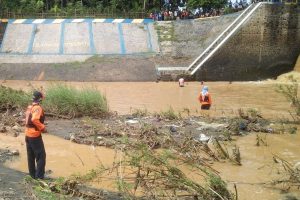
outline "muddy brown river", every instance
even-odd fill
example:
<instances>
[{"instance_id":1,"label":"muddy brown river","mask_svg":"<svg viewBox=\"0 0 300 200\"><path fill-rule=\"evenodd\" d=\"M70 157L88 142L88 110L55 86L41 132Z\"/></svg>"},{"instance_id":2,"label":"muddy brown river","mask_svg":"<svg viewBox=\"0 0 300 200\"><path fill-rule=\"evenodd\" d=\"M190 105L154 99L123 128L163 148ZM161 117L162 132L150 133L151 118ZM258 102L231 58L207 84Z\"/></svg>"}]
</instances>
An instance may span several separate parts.
<instances>
[{"instance_id":1,"label":"muddy brown river","mask_svg":"<svg viewBox=\"0 0 300 200\"><path fill-rule=\"evenodd\" d=\"M289 116L290 105L283 96L275 92L275 82L256 82L234 83L222 82L206 83L212 96L213 102L212 110L205 112L201 112L197 101L197 97L201 89L201 85L197 82L193 82L187 83L186 87L180 88L177 83L173 82L154 83L150 82L142 83L109 83L67 83L78 88L90 87L94 87L98 89L106 95L111 110L116 111L121 114L130 113L132 109L137 108L147 109L150 112L157 112L168 109L171 105L177 112L187 108L194 114L204 114L214 116L221 116L236 115L238 108L255 108L259 110L264 117L276 119ZM300 161L300 132L293 135L288 134L282 135L267 135L268 146L255 147L256 141L256 135L254 134L237 138L236 142L240 148L242 160L242 166L236 166L230 163L216 163L212 166L219 171L221 176L228 182L230 189L235 182L238 188L239 200L266 199L264 200L283 199L283 195L277 190L266 187L261 184L273 180L274 176L272 154L280 156L292 163L296 163ZM115 155L115 151L102 147L96 147L76 144L52 135L45 134L44 139L47 156L47 163L46 168L53 171L52 176L57 177L61 176L66 177L76 173L84 173L91 169L96 167L100 162L106 166L111 166ZM22 171L27 172L26 152L24 140L24 134L16 138L10 136L0 135L0 146L5 148L18 149L20 152L20 157L16 160L4 164L8 167ZM9 86L18 89L30 90L32 84L36 87L42 86L46 88L53 83L45 82L11 81L4 81L3 85ZM97 185L99 187L114 190L115 185L111 180ZM290 192L300 196L299 190Z\"/></svg>"},{"instance_id":2,"label":"muddy brown river","mask_svg":"<svg viewBox=\"0 0 300 200\"><path fill-rule=\"evenodd\" d=\"M111 110L116 111L121 114L125 114L136 108L142 109L146 109L151 112L158 112L163 110L167 110L170 106L178 111L188 108L192 114L196 114L200 112L200 106L197 99L202 87L199 82L188 82L185 87L178 87L178 82L160 82L158 83L152 82L69 82L65 84L74 86L78 88L96 88L106 95ZM287 110L290 109L290 106L283 96L275 91L276 86L275 82L270 81L268 82L239 82L230 84L227 82L216 82L204 83L209 87L209 91L212 96L213 104L211 110L204 113L211 115L215 115L219 116L226 115L230 115L236 113L237 109L242 108L246 109L251 108L255 108L262 112L263 116L269 118L276 117L289 117ZM51 82L30 81L0 81L4 85L17 89L32 90L32 87L38 88L42 86L46 88L55 83Z\"/></svg>"}]
</instances>

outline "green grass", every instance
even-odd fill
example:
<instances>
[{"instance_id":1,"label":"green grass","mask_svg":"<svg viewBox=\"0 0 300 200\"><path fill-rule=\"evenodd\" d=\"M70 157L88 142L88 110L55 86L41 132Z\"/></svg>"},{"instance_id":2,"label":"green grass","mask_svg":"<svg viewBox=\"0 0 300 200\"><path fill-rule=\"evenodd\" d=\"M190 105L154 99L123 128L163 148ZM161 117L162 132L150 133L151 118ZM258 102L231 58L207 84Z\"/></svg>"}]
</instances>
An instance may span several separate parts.
<instances>
[{"instance_id":1,"label":"green grass","mask_svg":"<svg viewBox=\"0 0 300 200\"><path fill-rule=\"evenodd\" d=\"M223 197L225 198L223 199L233 199L230 197L233 197L233 193L232 195L227 188L227 184L218 176L213 174L209 174L208 181L208 187L215 192L210 191L210 196L214 198L211 199L221 199L220 196Z\"/></svg>"},{"instance_id":2,"label":"green grass","mask_svg":"<svg viewBox=\"0 0 300 200\"><path fill-rule=\"evenodd\" d=\"M31 101L31 94L24 92L20 90L15 90L7 87L1 86L0 87L0 110L12 109L21 108L25 108Z\"/></svg>"},{"instance_id":3,"label":"green grass","mask_svg":"<svg viewBox=\"0 0 300 200\"><path fill-rule=\"evenodd\" d=\"M180 113L176 113L172 107L170 106L168 110L164 111L162 111L159 113L155 113L154 115L158 117L160 117L164 119L173 120L177 120L181 118L181 114Z\"/></svg>"},{"instance_id":4,"label":"green grass","mask_svg":"<svg viewBox=\"0 0 300 200\"><path fill-rule=\"evenodd\" d=\"M109 111L107 100L105 96L100 93L97 89L93 88L87 88L80 90L76 89L72 87L61 84L55 84L46 90L46 97L42 104L46 112L51 113L57 115L64 115L70 117L79 117L83 116L98 117L102 117L106 115ZM4 86L0 86L0 110L5 111L8 109L25 109L32 101L32 92L26 92L19 90L15 90Z\"/></svg>"},{"instance_id":5,"label":"green grass","mask_svg":"<svg viewBox=\"0 0 300 200\"><path fill-rule=\"evenodd\" d=\"M159 42L169 41L173 41L174 42L178 41L177 36L176 38L174 25L173 23L170 27L162 26L155 25L155 30L157 31ZM168 33L163 33L166 32ZM166 37L169 36L171 37Z\"/></svg>"},{"instance_id":6,"label":"green grass","mask_svg":"<svg viewBox=\"0 0 300 200\"><path fill-rule=\"evenodd\" d=\"M34 195L37 199L46 200L65 200L69 199L67 197L63 195L58 193L54 193L50 188L49 183L51 182L45 181L41 181L33 179L29 176L25 176L27 177L24 177L24 181L32 188L32 191ZM61 192L61 188L65 180L63 179L65 178L58 178L53 182L53 186L57 192Z\"/></svg>"},{"instance_id":7,"label":"green grass","mask_svg":"<svg viewBox=\"0 0 300 200\"><path fill-rule=\"evenodd\" d=\"M106 97L99 92L98 90L91 88L86 89L78 90L73 87L61 84L57 84L50 87L46 92L46 98L43 104L46 111L52 113L74 117L88 116L97 117L101 117L107 114L109 110Z\"/></svg>"},{"instance_id":8,"label":"green grass","mask_svg":"<svg viewBox=\"0 0 300 200\"><path fill-rule=\"evenodd\" d=\"M145 116L149 115L149 113L147 109L146 108L144 109L133 109L132 112L132 116L135 117L139 118L142 117L147 117Z\"/></svg>"}]
</instances>

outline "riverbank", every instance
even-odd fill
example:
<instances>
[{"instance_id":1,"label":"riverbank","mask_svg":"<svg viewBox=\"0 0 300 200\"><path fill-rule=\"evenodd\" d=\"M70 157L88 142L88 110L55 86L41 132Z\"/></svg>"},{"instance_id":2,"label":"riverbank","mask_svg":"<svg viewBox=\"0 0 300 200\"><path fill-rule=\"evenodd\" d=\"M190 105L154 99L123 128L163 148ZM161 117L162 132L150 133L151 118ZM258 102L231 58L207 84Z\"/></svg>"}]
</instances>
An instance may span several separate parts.
<instances>
[{"instance_id":1,"label":"riverbank","mask_svg":"<svg viewBox=\"0 0 300 200\"><path fill-rule=\"evenodd\" d=\"M170 165L185 174L185 179L181 176L176 182L184 182L188 180L194 183L203 184L201 176L197 176L197 170L186 164L178 163L179 160L190 161L206 168L226 183L226 189L234 193L234 184L237 185L239 199L285 199L287 195L280 192L284 190L296 200L299 196L299 191L293 187L289 190L283 185L271 185L270 183L283 177L290 181L290 176L282 167L282 161L278 157L275 164L272 156L276 155L290 163L291 169L299 162L298 149L299 134L290 114L294 110L284 97L275 90L279 84L286 84L286 81L279 82L267 81L263 82L253 82L233 83L223 82L205 83L209 88L213 98L213 105L210 111L200 111L197 100L200 84L196 82L187 82L184 88L178 87L178 82L160 83L98 83L66 82L66 84L80 89L90 87L95 88L105 94L110 108L110 114L103 118L95 118L87 117L72 119L47 118L47 126L49 133L43 135L47 153L47 164L46 168L55 182L58 177L63 177L64 181L73 180L74 186L86 186L83 192L91 191L93 198L105 195L104 199L110 196L121 198L129 194L124 188L120 190L120 177L130 180L136 180L127 174L125 168L121 177L118 171L121 157L123 167L129 167L134 170L125 160L132 158L129 156L148 154L154 159L160 159L165 158L169 160L174 156L175 160L171 160L172 165L165 163L158 165L165 169ZM25 183L21 187L26 191L29 184L36 196L36 183L31 181L24 183L24 179L27 172L27 165L22 122L24 115L23 109L1 113L0 128L0 146L12 150L18 150L20 155L2 165L3 170L16 170L17 181L10 182L9 173L2 183L9 185ZM35 81L2 81L2 85L27 91L42 87L46 90L54 83ZM148 194L143 192L144 185L140 185L137 194L146 198ZM69 187L70 182L64 182L70 190L64 191L61 195L75 190ZM280 176L273 174L275 167L280 172ZM148 151L142 151L138 145L144 145ZM98 174L99 165L104 174ZM48 191L52 183L42 190ZM151 191L156 191L160 188L153 187ZM86 194L78 193L77 197ZM50 194L59 195L54 191ZM148 164L154 171L154 166ZM211 179L207 176L208 184ZM247 195L250 190L252 195ZM250 181L240 181L246 179ZM216 142L220 144L219 148Z\"/></svg>"},{"instance_id":2,"label":"riverbank","mask_svg":"<svg viewBox=\"0 0 300 200\"><path fill-rule=\"evenodd\" d=\"M294 164L300 160L296 153L299 145L285 142L292 140L297 142L299 134L295 134L293 125L284 124L275 120L266 120L260 114L250 110L240 111L240 116L230 117L189 116L188 111L180 114L171 110L151 115L144 110L137 110L133 113L128 115L112 115L104 119L81 118L72 120L48 119L47 125L49 133L43 135L47 153L47 171L51 172L50 177L56 178L61 177L69 177L80 172L80 178L93 169L97 169L97 165L101 163L106 168L112 167L116 161L116 151L124 145L132 145L137 143L146 145L151 149L172 149L173 153L179 155L184 152L189 153L195 163L198 159L202 160L200 165L213 167L223 177L227 177L226 181L230 188L234 185L230 182L236 182L241 199L250 199L245 196L247 188L254 191L261 187L261 183L257 180L263 181L267 184L278 176L268 176L264 178L249 178L249 182L255 182L249 187L245 187L244 182L238 179L246 172L253 177L255 173L264 174L270 170L269 166L272 162L272 156L263 153L265 162L256 156L273 148L272 152L277 152L283 158ZM9 185L17 190L12 183L22 183L27 172L26 161L26 152L24 146L23 128L17 124L13 126L2 126L0 130L7 130L0 134L1 147L6 144L7 148L20 151L20 157L1 165L1 170L14 169L23 173L13 173L17 180L11 179L9 174L2 180L3 184ZM99 190L91 190L94 195L99 194L112 195L118 191L113 181L100 178L96 181L87 181L84 185L103 189ZM258 198L262 196L266 199L285 198L286 195L280 195L280 189L268 189L269 185L263 188L263 194L258 193L250 197ZM216 139L228 153L228 158L224 157L217 149L212 141ZM240 160L231 148L238 143L241 156ZM229 176L232 169L240 170L238 177ZM186 167L180 168L192 179L191 172ZM282 141L282 136L286 141L277 149L277 141ZM289 194L297 198L297 190L292 189ZM20 121L17 113L11 113L16 122ZM201 149L203 144L208 144L209 151ZM196 154L191 154L193 147L198 149ZM249 148L256 149L257 153L252 154ZM259 168L265 165L264 169L254 172ZM184 146L185 142L189 142L189 146ZM194 177L193 181L200 181ZM269 147L265 146L267 142ZM118 197L122 199L122 195Z\"/></svg>"}]
</instances>

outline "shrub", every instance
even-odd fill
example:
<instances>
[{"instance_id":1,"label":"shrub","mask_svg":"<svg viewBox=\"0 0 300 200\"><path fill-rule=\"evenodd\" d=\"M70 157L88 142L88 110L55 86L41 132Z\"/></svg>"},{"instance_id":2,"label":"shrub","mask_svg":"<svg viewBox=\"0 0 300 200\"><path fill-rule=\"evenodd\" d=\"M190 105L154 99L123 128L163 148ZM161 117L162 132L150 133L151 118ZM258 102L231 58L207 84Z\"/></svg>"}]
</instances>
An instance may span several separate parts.
<instances>
[{"instance_id":1,"label":"shrub","mask_svg":"<svg viewBox=\"0 0 300 200\"><path fill-rule=\"evenodd\" d=\"M276 91L280 93L284 96L285 96L288 101L290 101L291 105L292 105L294 110L296 114L296 116L294 116L291 114L294 119L299 122L300 120L300 100L298 96L298 82L293 76L289 76L288 79L291 83L289 84L282 84L277 86Z\"/></svg>"},{"instance_id":2,"label":"shrub","mask_svg":"<svg viewBox=\"0 0 300 200\"><path fill-rule=\"evenodd\" d=\"M133 117L138 117L136 118L143 117L144 117L148 115L149 113L147 109L133 109L132 114Z\"/></svg>"},{"instance_id":3,"label":"shrub","mask_svg":"<svg viewBox=\"0 0 300 200\"><path fill-rule=\"evenodd\" d=\"M234 9L230 7L225 7L227 8L224 8L223 14L226 15L226 14L230 14L236 12L236 10L234 10Z\"/></svg>"},{"instance_id":4,"label":"shrub","mask_svg":"<svg viewBox=\"0 0 300 200\"><path fill-rule=\"evenodd\" d=\"M72 87L60 84L57 84L50 87L46 92L46 98L44 104L45 109L49 112L60 115L64 115L68 116L73 117L87 116L100 117L108 113L108 106L107 102L106 97L101 94L100 92L95 89L88 89L78 90Z\"/></svg>"},{"instance_id":5,"label":"shrub","mask_svg":"<svg viewBox=\"0 0 300 200\"><path fill-rule=\"evenodd\" d=\"M164 111L159 112L161 113L156 113L155 116L163 118L163 119L174 120L180 119L181 117L180 113L176 114L176 113L172 107L170 106L168 110Z\"/></svg>"},{"instance_id":6,"label":"shrub","mask_svg":"<svg viewBox=\"0 0 300 200\"><path fill-rule=\"evenodd\" d=\"M227 184L218 176L213 174L209 174L208 181L209 185L208 186L210 189L211 197L214 197L211 199L232 199L233 195L231 194L227 188ZM223 197L225 198L222 198Z\"/></svg>"},{"instance_id":7,"label":"shrub","mask_svg":"<svg viewBox=\"0 0 300 200\"><path fill-rule=\"evenodd\" d=\"M24 109L30 102L31 100L31 96L30 94L20 90L15 90L4 86L0 86L0 110L3 110L20 108Z\"/></svg>"}]
</instances>

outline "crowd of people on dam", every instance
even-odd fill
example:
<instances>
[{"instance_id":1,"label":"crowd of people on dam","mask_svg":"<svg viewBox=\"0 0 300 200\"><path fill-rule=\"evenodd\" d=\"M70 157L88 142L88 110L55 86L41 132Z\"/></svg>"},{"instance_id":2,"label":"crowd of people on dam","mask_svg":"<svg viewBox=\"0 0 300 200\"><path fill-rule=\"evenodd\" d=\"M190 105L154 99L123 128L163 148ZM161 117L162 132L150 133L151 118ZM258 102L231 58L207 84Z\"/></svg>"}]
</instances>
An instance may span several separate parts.
<instances>
[{"instance_id":1,"label":"crowd of people on dam","mask_svg":"<svg viewBox=\"0 0 300 200\"><path fill-rule=\"evenodd\" d=\"M163 8L159 11L155 11L151 12L149 17L155 21L165 21L183 19L192 19L205 17L209 17L218 16L222 14L224 9L219 9L209 8L199 7L195 9L189 9L187 8L187 4L185 0L180 0L180 2L178 3L173 3L172 0L164 0ZM248 3L242 0L236 0L233 4L230 0L228 3L228 6L231 10L236 11L242 10L248 6Z\"/></svg>"}]
</instances>

